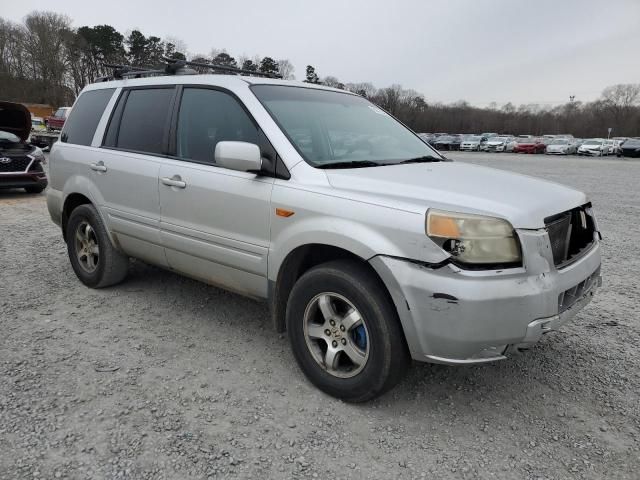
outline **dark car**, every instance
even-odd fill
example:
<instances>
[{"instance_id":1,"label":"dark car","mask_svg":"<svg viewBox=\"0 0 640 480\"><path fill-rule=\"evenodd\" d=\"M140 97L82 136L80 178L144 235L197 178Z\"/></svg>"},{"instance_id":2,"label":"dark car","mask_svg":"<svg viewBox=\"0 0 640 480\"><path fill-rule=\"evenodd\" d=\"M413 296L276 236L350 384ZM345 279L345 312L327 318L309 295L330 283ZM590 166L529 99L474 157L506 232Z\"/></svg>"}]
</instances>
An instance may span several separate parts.
<instances>
[{"instance_id":1,"label":"dark car","mask_svg":"<svg viewBox=\"0 0 640 480\"><path fill-rule=\"evenodd\" d=\"M621 144L618 156L630 157L634 157L636 158L640 157L640 138L629 138L625 142Z\"/></svg>"},{"instance_id":2,"label":"dark car","mask_svg":"<svg viewBox=\"0 0 640 480\"><path fill-rule=\"evenodd\" d=\"M438 150L459 150L462 139L462 135L442 135L435 140L434 145Z\"/></svg>"},{"instance_id":3,"label":"dark car","mask_svg":"<svg viewBox=\"0 0 640 480\"><path fill-rule=\"evenodd\" d=\"M45 161L43 152L37 147L27 142L31 129L31 117L29 112L23 105L9 102L0 102L0 189L11 188L23 188L30 193L40 193L46 188L48 181L42 165Z\"/></svg>"}]
</instances>

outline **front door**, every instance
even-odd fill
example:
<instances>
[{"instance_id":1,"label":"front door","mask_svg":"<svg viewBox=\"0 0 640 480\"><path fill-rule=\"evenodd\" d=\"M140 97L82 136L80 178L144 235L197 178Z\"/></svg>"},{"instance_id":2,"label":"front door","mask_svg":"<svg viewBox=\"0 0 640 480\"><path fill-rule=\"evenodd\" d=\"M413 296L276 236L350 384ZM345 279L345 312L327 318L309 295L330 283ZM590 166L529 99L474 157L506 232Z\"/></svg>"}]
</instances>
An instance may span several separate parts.
<instances>
[{"instance_id":1,"label":"front door","mask_svg":"<svg viewBox=\"0 0 640 480\"><path fill-rule=\"evenodd\" d=\"M258 143L258 128L237 100L226 92L209 88L185 87L182 93L175 129L175 158L165 159L160 169L161 242L164 246L168 263L172 269L208 282L255 297L267 297L267 257L270 235L270 201L274 178L259 176L252 173L233 171L215 165L214 152L217 142L231 140Z\"/></svg>"}]
</instances>

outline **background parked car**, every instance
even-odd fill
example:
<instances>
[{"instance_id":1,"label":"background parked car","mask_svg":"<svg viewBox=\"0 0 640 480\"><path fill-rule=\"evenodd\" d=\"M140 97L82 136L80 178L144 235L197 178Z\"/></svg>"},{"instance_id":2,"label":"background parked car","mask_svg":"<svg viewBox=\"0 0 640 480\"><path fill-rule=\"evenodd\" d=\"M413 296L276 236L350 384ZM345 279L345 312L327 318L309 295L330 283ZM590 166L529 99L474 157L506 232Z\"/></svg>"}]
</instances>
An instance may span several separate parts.
<instances>
[{"instance_id":1,"label":"background parked car","mask_svg":"<svg viewBox=\"0 0 640 480\"><path fill-rule=\"evenodd\" d=\"M560 155L565 155L574 154L577 152L577 148L576 143L566 138L555 138L550 144L546 146L545 154Z\"/></svg>"},{"instance_id":2,"label":"background parked car","mask_svg":"<svg viewBox=\"0 0 640 480\"><path fill-rule=\"evenodd\" d=\"M46 126L44 121L43 118L39 117L31 117L31 131L34 132L42 132L47 130Z\"/></svg>"},{"instance_id":3,"label":"background parked car","mask_svg":"<svg viewBox=\"0 0 640 480\"><path fill-rule=\"evenodd\" d=\"M518 137L520 138L515 139L515 143L513 149L513 153L544 153L546 147L540 138L529 137L527 138L522 138Z\"/></svg>"},{"instance_id":4,"label":"background parked car","mask_svg":"<svg viewBox=\"0 0 640 480\"><path fill-rule=\"evenodd\" d=\"M603 139L587 139L578 149L578 155L598 156L602 156L607 154L608 148L605 144Z\"/></svg>"},{"instance_id":5,"label":"background parked car","mask_svg":"<svg viewBox=\"0 0 640 480\"><path fill-rule=\"evenodd\" d=\"M483 141L486 141L486 138L481 136L475 135L466 137L461 143L460 146L460 150L465 151L479 151Z\"/></svg>"},{"instance_id":6,"label":"background parked car","mask_svg":"<svg viewBox=\"0 0 640 480\"><path fill-rule=\"evenodd\" d=\"M496 136L488 139L486 143L483 147L485 151L492 152L502 152L507 151L507 145L515 140L510 136Z\"/></svg>"},{"instance_id":7,"label":"background parked car","mask_svg":"<svg viewBox=\"0 0 640 480\"><path fill-rule=\"evenodd\" d=\"M609 139L605 139L607 140L604 140L604 145L606 149L605 152L606 155L612 155L616 153L616 144L613 140Z\"/></svg>"},{"instance_id":8,"label":"background parked car","mask_svg":"<svg viewBox=\"0 0 640 480\"><path fill-rule=\"evenodd\" d=\"M620 150L619 156L635 158L640 158L640 138L629 138L621 145Z\"/></svg>"},{"instance_id":9,"label":"background parked car","mask_svg":"<svg viewBox=\"0 0 640 480\"><path fill-rule=\"evenodd\" d=\"M45 160L44 155L39 148L31 144L27 140L31 132L31 117L29 112L23 105L9 102L0 102L0 189L9 188L23 188L30 193L40 193L45 189L48 183L47 178L42 166Z\"/></svg>"},{"instance_id":10,"label":"background parked car","mask_svg":"<svg viewBox=\"0 0 640 480\"><path fill-rule=\"evenodd\" d=\"M435 147L439 150L459 150L460 145L461 143L461 139L460 135L443 135L436 138L434 143Z\"/></svg>"},{"instance_id":11,"label":"background parked car","mask_svg":"<svg viewBox=\"0 0 640 480\"><path fill-rule=\"evenodd\" d=\"M61 130L63 127L67 117L68 117L72 107L60 107L52 116L46 117L45 122L46 125L49 130Z\"/></svg>"}]
</instances>

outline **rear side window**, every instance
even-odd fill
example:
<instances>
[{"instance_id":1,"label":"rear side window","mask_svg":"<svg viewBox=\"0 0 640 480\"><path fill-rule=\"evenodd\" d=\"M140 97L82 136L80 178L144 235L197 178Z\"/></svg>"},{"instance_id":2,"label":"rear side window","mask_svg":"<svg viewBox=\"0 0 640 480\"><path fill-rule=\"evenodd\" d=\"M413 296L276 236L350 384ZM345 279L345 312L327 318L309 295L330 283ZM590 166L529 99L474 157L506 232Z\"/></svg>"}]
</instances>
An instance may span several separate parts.
<instances>
[{"instance_id":1,"label":"rear side window","mask_svg":"<svg viewBox=\"0 0 640 480\"><path fill-rule=\"evenodd\" d=\"M174 87L168 88L135 89L129 91L123 109L121 105L124 100L124 95L121 99L112 118L107 134L105 144L111 146L122 149L154 154L162 154L164 135L171 104L174 93Z\"/></svg>"},{"instance_id":2,"label":"rear side window","mask_svg":"<svg viewBox=\"0 0 640 480\"><path fill-rule=\"evenodd\" d=\"M259 136L257 128L249 116L235 98L224 92L211 89L193 88L184 88L177 124L177 156L181 158L199 162L213 164L215 147L219 141L240 141L259 144Z\"/></svg>"},{"instance_id":3,"label":"rear side window","mask_svg":"<svg viewBox=\"0 0 640 480\"><path fill-rule=\"evenodd\" d=\"M67 143L89 146L91 144L95 131L107 104L111 98L115 89L107 89L95 90L84 92L78 99L65 123L60 140Z\"/></svg>"}]
</instances>

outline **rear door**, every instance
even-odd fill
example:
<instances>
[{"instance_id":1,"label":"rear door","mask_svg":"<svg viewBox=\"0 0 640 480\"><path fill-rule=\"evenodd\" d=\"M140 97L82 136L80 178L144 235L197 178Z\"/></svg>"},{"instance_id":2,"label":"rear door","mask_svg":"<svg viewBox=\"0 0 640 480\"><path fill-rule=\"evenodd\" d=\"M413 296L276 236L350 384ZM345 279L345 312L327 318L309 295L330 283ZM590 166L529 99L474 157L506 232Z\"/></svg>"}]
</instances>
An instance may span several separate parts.
<instances>
[{"instance_id":1,"label":"rear door","mask_svg":"<svg viewBox=\"0 0 640 480\"><path fill-rule=\"evenodd\" d=\"M184 86L177 106L174 133L173 159L164 159L160 171L161 237L170 267L185 274L252 296L265 297L267 292L267 256L270 234L270 200L274 178L246 172L234 171L217 166L214 160L215 145L220 141L241 141L259 144L264 155L268 147L262 145L266 139L248 113L237 99L228 92L213 88Z\"/></svg>"},{"instance_id":2,"label":"rear door","mask_svg":"<svg viewBox=\"0 0 640 480\"><path fill-rule=\"evenodd\" d=\"M145 87L123 89L108 125L99 158L91 165L94 181L102 193L109 226L123 250L130 255L155 264L166 266L166 258L161 244L159 227L160 217L160 208L158 186L158 176L162 160L167 150L169 124L176 88L171 86Z\"/></svg>"}]
</instances>

